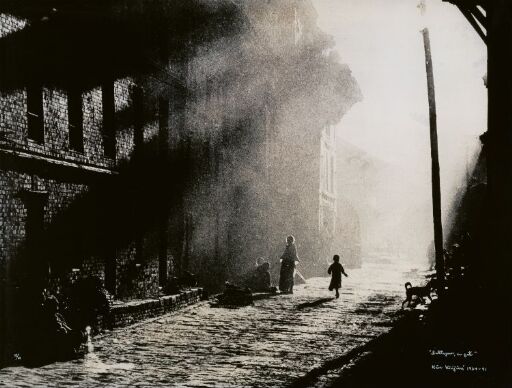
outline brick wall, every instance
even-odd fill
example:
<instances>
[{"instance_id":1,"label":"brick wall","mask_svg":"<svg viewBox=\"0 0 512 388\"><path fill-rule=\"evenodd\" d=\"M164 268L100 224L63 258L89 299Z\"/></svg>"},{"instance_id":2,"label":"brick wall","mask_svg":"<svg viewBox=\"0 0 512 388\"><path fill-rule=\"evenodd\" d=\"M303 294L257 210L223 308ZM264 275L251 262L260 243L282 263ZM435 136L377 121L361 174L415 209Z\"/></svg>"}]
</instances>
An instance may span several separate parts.
<instances>
[{"instance_id":1,"label":"brick wall","mask_svg":"<svg viewBox=\"0 0 512 388\"><path fill-rule=\"evenodd\" d=\"M128 78L125 78L114 81L114 91L115 111L117 114L128 111L131 104L131 91L134 85L133 79ZM130 156L133 150L134 146L133 140L134 136L134 130L133 125L128 124L116 129L116 154L118 160L127 160Z\"/></svg>"},{"instance_id":2,"label":"brick wall","mask_svg":"<svg viewBox=\"0 0 512 388\"><path fill-rule=\"evenodd\" d=\"M48 200L45 206L45 217L44 221L47 226L57 214L65 208L79 195L86 191L88 188L84 185L61 182L49 179L45 179L32 175L14 172L15 171L0 171L0 226L1 230L0 237L0 260L5 262L7 258L15 255L17 248L25 238L26 207L19 194L24 190L31 190L44 191L48 192Z\"/></svg>"},{"instance_id":3,"label":"brick wall","mask_svg":"<svg viewBox=\"0 0 512 388\"><path fill-rule=\"evenodd\" d=\"M91 182L80 181L79 174L74 174L73 168L80 169L84 166L99 169L108 175L117 171L116 164L129 159L134 149L133 113L131 109L134 81L130 78L114 80L114 98L116 142L116 159L105 157L104 147L102 90L100 86L81 92L83 127L83 151L76 151L70 148L68 109L68 92L62 89L47 87L41 88L43 107L44 142L38 143L28 138L27 89L0 93L0 157L7 155L15 161L10 164L0 163L0 274L5 279L7 270L14 263L25 238L27 210L25 204L18 194L24 190L48 192L48 199L44 208L44 221L47 228L81 196L87 196L91 188ZM158 262L156 253L145 249L147 236L142 245L144 260L137 264L134 244L118 248L113 254L116 260L116 286L120 298L127 299L136 297L141 298L158 294ZM105 280L105 258L89 253L83 255L79 263L75 262L69 264L68 272L72 267L80 269L80 277L94 276ZM25 22L1 13L0 18L0 38L25 27ZM158 134L158 124L156 119L144 123L143 136L146 143L150 141ZM24 170L17 158L34 159L40 164L37 172ZM60 179L52 173L53 168L67 164L71 171L67 177Z\"/></svg>"},{"instance_id":4,"label":"brick wall","mask_svg":"<svg viewBox=\"0 0 512 388\"><path fill-rule=\"evenodd\" d=\"M158 257L144 252L144 242L142 243L142 250L143 260L137 262L137 258L135 244L130 245L129 247L118 251L116 263L116 298L123 300L128 300L132 298L139 298L139 299L157 296L159 292L159 272Z\"/></svg>"},{"instance_id":5,"label":"brick wall","mask_svg":"<svg viewBox=\"0 0 512 388\"><path fill-rule=\"evenodd\" d=\"M25 27L26 25L26 21L22 20L6 14L0 14L0 38L2 38Z\"/></svg>"},{"instance_id":6,"label":"brick wall","mask_svg":"<svg viewBox=\"0 0 512 388\"><path fill-rule=\"evenodd\" d=\"M80 271L83 275L82 276L86 277L91 276L89 277L94 277L100 279L103 283L105 280L105 264L103 259L97 256L90 256L83 259L81 266Z\"/></svg>"},{"instance_id":7,"label":"brick wall","mask_svg":"<svg viewBox=\"0 0 512 388\"><path fill-rule=\"evenodd\" d=\"M46 157L105 168L114 168L114 160L105 157L102 130L102 104L101 87L82 93L83 133L84 151L80 152L70 149L69 145L68 110L68 97L65 91L47 88L43 88L44 134L44 143L38 144L27 137L27 94L25 90L18 91L8 94L0 92L0 134L0 147L30 152ZM128 157L133 149L133 128L128 127L118 130L116 138L117 146L117 159L124 159ZM123 100L129 100L129 91L125 90L126 94L116 93L116 98Z\"/></svg>"},{"instance_id":8,"label":"brick wall","mask_svg":"<svg viewBox=\"0 0 512 388\"><path fill-rule=\"evenodd\" d=\"M87 162L95 164L95 163L107 166L111 166L113 162L104 156L104 146L102 132L102 115L102 95L101 88L98 87L82 94L83 123L84 131L84 152Z\"/></svg>"},{"instance_id":9,"label":"brick wall","mask_svg":"<svg viewBox=\"0 0 512 388\"><path fill-rule=\"evenodd\" d=\"M87 186L85 185L61 182L32 175L10 171L0 171L0 226L1 230L0 237L0 261L5 269L8 259L15 259L18 253L18 249L24 241L25 235L27 210L25 204L19 194L25 190L44 191L48 193L48 200L44 208L44 219L45 225L49 225L57 214L67 207L76 198L87 191Z\"/></svg>"},{"instance_id":10,"label":"brick wall","mask_svg":"<svg viewBox=\"0 0 512 388\"><path fill-rule=\"evenodd\" d=\"M23 241L25 236L25 231L24 220L26 216L26 210L21 199L15 196L20 184L23 188L24 184L23 179L29 177L20 175L14 172L1 172L0 177L0 271L7 270L8 260L17 250L20 245ZM2 277L7 275L4 273Z\"/></svg>"},{"instance_id":11,"label":"brick wall","mask_svg":"<svg viewBox=\"0 0 512 388\"><path fill-rule=\"evenodd\" d=\"M135 261L134 256L130 256L124 263L120 258L123 255L117 257L119 262L118 266L119 270L118 275L119 292L116 293L116 297L123 300L127 300L135 298L144 298L153 297L159 293L159 270L158 259L155 257L147 257L143 263L139 263Z\"/></svg>"}]
</instances>

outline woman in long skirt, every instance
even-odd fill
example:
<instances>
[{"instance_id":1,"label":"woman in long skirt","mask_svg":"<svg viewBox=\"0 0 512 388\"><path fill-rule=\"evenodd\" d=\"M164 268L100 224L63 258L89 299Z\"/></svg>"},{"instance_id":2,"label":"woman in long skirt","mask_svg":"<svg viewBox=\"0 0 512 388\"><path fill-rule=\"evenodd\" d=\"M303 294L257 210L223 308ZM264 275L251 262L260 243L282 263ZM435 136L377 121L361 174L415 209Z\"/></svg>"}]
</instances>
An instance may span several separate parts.
<instances>
[{"instance_id":1,"label":"woman in long skirt","mask_svg":"<svg viewBox=\"0 0 512 388\"><path fill-rule=\"evenodd\" d=\"M295 267L299 260L295 244L295 238L291 235L286 238L286 246L285 250L280 259L281 263L280 275L279 288L282 293L293 293L294 279L295 271Z\"/></svg>"}]
</instances>

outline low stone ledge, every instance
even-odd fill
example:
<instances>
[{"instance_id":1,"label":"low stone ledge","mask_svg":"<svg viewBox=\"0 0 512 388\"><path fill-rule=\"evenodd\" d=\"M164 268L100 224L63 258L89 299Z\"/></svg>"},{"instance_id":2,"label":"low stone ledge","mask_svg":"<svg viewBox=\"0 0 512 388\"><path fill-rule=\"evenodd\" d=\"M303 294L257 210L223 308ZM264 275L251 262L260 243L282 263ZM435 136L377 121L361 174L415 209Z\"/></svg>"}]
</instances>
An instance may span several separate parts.
<instances>
[{"instance_id":1,"label":"low stone ledge","mask_svg":"<svg viewBox=\"0 0 512 388\"><path fill-rule=\"evenodd\" d=\"M153 299L135 300L123 303L116 303L111 307L110 312L106 316L102 317L100 327L106 329L113 329L130 325L143 320L151 318L171 312L192 304L196 303L201 300L203 292L202 288L194 288L175 295L168 295Z\"/></svg>"}]
</instances>

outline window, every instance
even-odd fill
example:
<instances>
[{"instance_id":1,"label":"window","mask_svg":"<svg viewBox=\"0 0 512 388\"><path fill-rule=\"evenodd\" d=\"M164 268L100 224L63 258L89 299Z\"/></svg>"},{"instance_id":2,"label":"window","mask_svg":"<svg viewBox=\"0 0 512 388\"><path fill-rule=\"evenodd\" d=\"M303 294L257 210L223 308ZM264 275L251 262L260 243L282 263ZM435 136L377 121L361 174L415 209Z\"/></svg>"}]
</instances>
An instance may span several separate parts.
<instances>
[{"instance_id":1,"label":"window","mask_svg":"<svg viewBox=\"0 0 512 388\"><path fill-rule=\"evenodd\" d=\"M26 210L25 232L26 250L27 255L24 267L29 280L34 284L44 284L50 271L50 266L42 248L44 241L44 226L45 206L48 200L48 193L42 191L24 190L19 194L24 203Z\"/></svg>"},{"instance_id":2,"label":"window","mask_svg":"<svg viewBox=\"0 0 512 388\"><path fill-rule=\"evenodd\" d=\"M168 260L167 256L168 250L168 222L167 215L163 211L159 218L158 229L158 237L159 262L159 285L163 287L166 285L168 276Z\"/></svg>"},{"instance_id":3,"label":"window","mask_svg":"<svg viewBox=\"0 0 512 388\"><path fill-rule=\"evenodd\" d=\"M334 176L335 168L335 163L334 158L331 154L331 168L330 172L331 186L331 192L334 193L335 189L335 180Z\"/></svg>"},{"instance_id":4,"label":"window","mask_svg":"<svg viewBox=\"0 0 512 388\"><path fill-rule=\"evenodd\" d=\"M169 120L169 101L167 98L161 97L159 99L159 109L158 113L159 127L159 153L162 158L167 155L167 151L169 144L169 136L168 132Z\"/></svg>"},{"instance_id":5,"label":"window","mask_svg":"<svg viewBox=\"0 0 512 388\"><path fill-rule=\"evenodd\" d=\"M322 152L326 152L322 150L321 161L321 182L320 187L322 191L327 191L327 158L325 154Z\"/></svg>"},{"instance_id":6,"label":"window","mask_svg":"<svg viewBox=\"0 0 512 388\"><path fill-rule=\"evenodd\" d=\"M105 287L112 295L116 295L116 284L117 280L116 265L116 259L115 248L110 247L106 250L105 257Z\"/></svg>"},{"instance_id":7,"label":"window","mask_svg":"<svg viewBox=\"0 0 512 388\"><path fill-rule=\"evenodd\" d=\"M329 160L330 162L328 155L326 155L326 161L324 173L325 189L326 193L330 191L330 183L329 170L330 170L329 163L330 165Z\"/></svg>"},{"instance_id":8,"label":"window","mask_svg":"<svg viewBox=\"0 0 512 388\"><path fill-rule=\"evenodd\" d=\"M116 154L116 138L115 115L114 88L113 82L103 84L102 91L103 122L103 130L104 152L105 156L111 158L115 158Z\"/></svg>"},{"instance_id":9,"label":"window","mask_svg":"<svg viewBox=\"0 0 512 388\"><path fill-rule=\"evenodd\" d=\"M144 113L143 98L144 100L143 89L140 87L134 87L132 91L132 102L134 126L134 147L136 152L140 152L143 144L144 138L144 117Z\"/></svg>"},{"instance_id":10,"label":"window","mask_svg":"<svg viewBox=\"0 0 512 388\"><path fill-rule=\"evenodd\" d=\"M82 99L81 91L78 89L71 89L68 93L68 111L69 133L69 144L70 148L76 151L83 152L83 122Z\"/></svg>"},{"instance_id":11,"label":"window","mask_svg":"<svg viewBox=\"0 0 512 388\"><path fill-rule=\"evenodd\" d=\"M44 225L44 206L45 202L39 197L31 193L29 193L33 195L27 195L26 206L27 210L26 227L26 235L27 245L32 248L34 248L34 252L35 251L40 248L39 245L43 231Z\"/></svg>"},{"instance_id":12,"label":"window","mask_svg":"<svg viewBox=\"0 0 512 388\"><path fill-rule=\"evenodd\" d=\"M41 86L31 86L27 88L27 110L28 132L28 138L38 143L44 143L44 126L43 101L42 90Z\"/></svg>"},{"instance_id":13,"label":"window","mask_svg":"<svg viewBox=\"0 0 512 388\"><path fill-rule=\"evenodd\" d=\"M325 166L324 173L325 191L328 192L329 190L329 159L327 153L325 156Z\"/></svg>"}]
</instances>

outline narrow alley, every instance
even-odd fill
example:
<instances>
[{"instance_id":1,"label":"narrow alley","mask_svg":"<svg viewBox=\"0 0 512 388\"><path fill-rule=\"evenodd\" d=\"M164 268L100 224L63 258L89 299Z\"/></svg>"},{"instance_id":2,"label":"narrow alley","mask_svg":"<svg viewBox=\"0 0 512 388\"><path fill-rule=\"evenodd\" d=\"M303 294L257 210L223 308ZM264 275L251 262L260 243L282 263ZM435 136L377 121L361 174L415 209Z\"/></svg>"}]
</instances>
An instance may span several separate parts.
<instances>
[{"instance_id":1,"label":"narrow alley","mask_svg":"<svg viewBox=\"0 0 512 388\"><path fill-rule=\"evenodd\" d=\"M397 265L368 263L361 269L348 271L349 277L345 279L341 299L333 299L309 308L303 304L332 296L327 289L329 281L328 277L309 279L307 284L296 287L296 294L273 297L256 301L254 306L237 309L212 308L205 301L177 313L167 315L95 338L89 346L90 352L82 359L54 364L39 368L10 367L0 371L0 384L21 387L58 386L148 386L155 385L197 387L202 386L254 386L267 387L286 386L312 369L367 342L390 329L393 321L400 315L400 305L404 297L404 281L420 282L421 272L397 270Z\"/></svg>"}]
</instances>

